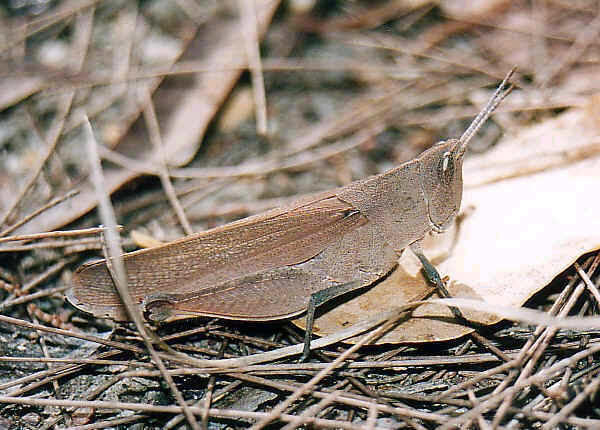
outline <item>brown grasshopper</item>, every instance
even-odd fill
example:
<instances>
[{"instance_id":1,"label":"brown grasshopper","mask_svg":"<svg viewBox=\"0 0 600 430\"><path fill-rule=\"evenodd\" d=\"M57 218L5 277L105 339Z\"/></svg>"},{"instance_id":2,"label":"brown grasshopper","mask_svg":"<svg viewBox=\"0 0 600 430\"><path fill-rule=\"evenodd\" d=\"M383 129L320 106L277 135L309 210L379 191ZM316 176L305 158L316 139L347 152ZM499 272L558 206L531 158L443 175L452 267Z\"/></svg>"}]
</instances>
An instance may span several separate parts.
<instances>
[{"instance_id":1,"label":"brown grasshopper","mask_svg":"<svg viewBox=\"0 0 600 430\"><path fill-rule=\"evenodd\" d=\"M452 223L459 209L462 196L462 162L469 141L513 87L508 83L515 69L508 74L491 98L460 138L441 141L414 159L384 173L351 183L347 186L299 200L289 205L155 247L128 253L123 256L131 295L149 320L163 322L192 317L206 316L237 320L268 321L293 317L307 311L307 326L303 358L309 354L313 320L316 307L338 296L371 284L392 271L402 250L409 247L420 260L427 278L447 297L447 291L436 269L422 253L420 242L431 231L442 232ZM108 269L106 260L80 266L73 276L73 287L68 296L73 305L96 316L124 320L127 316Z\"/></svg>"}]
</instances>

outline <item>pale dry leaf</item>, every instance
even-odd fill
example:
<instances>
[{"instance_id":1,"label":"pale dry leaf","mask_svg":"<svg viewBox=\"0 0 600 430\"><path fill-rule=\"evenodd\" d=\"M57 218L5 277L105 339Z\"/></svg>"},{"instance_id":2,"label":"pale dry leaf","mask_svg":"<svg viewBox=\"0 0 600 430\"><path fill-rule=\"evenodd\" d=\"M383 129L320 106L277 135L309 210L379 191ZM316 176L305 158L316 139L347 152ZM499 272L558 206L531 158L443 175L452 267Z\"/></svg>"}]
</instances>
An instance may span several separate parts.
<instances>
[{"instance_id":1,"label":"pale dry leaf","mask_svg":"<svg viewBox=\"0 0 600 430\"><path fill-rule=\"evenodd\" d=\"M222 108L222 112L218 121L217 126L218 130L225 133L232 132L244 121L254 113L254 106L252 88L248 87L240 87L235 90Z\"/></svg>"},{"instance_id":2,"label":"pale dry leaf","mask_svg":"<svg viewBox=\"0 0 600 430\"><path fill-rule=\"evenodd\" d=\"M196 153L208 126L242 73L239 69L219 69L218 64L235 63L245 59L245 46L243 42L244 33L240 29L234 19L221 29L220 41L222 48L212 50L203 60L208 64L215 65L217 71L199 73L195 78L195 85L183 95L179 101L179 107L174 115L170 116L162 127L165 131L163 140L168 152L166 156L167 164L174 166L181 166L189 163ZM261 0L255 3L256 19L256 29L260 38L264 35L279 4L279 1ZM213 44L213 34L210 39L198 40L202 50L206 50L206 44Z\"/></svg>"},{"instance_id":3,"label":"pale dry leaf","mask_svg":"<svg viewBox=\"0 0 600 430\"><path fill-rule=\"evenodd\" d=\"M142 248L149 248L159 246L164 243L150 235L138 230L131 230L130 236L133 241L137 247Z\"/></svg>"},{"instance_id":4,"label":"pale dry leaf","mask_svg":"<svg viewBox=\"0 0 600 430\"><path fill-rule=\"evenodd\" d=\"M465 187L462 208L465 215L459 225L454 246L448 238L452 233L432 236L424 250L443 276L450 278L449 290L453 296L477 298L500 306L520 306L567 268L581 255L600 248L600 201L596 198L600 180L600 131L595 118L590 117L591 108L571 110L555 118L524 130L516 136L508 136L493 149L485 154L471 157L465 161L464 172ZM413 301L425 299L433 291L421 276L419 261L407 250L401 258L398 269L388 278L369 290L319 316L315 322L315 334L325 335L339 330L364 318ZM453 323L448 307L430 305L414 310L412 316L378 342L414 342L447 340L469 333L469 329ZM499 317L481 312L475 313L465 309L464 313L469 319L487 324L497 322ZM302 317L297 322L301 327L304 323ZM448 251L449 257L439 262Z\"/></svg>"}]
</instances>

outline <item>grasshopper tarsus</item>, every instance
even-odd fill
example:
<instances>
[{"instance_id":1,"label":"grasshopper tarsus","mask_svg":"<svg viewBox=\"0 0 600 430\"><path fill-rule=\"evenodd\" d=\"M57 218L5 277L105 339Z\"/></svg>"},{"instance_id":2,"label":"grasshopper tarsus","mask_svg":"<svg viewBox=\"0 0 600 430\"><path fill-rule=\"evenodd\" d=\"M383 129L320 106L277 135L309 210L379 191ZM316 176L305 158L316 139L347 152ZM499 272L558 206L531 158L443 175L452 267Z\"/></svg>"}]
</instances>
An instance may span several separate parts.
<instances>
[{"instance_id":1,"label":"grasshopper tarsus","mask_svg":"<svg viewBox=\"0 0 600 430\"><path fill-rule=\"evenodd\" d=\"M438 294L441 298L447 298L451 296L444 283L439 273L435 267L424 254L419 241L418 241L410 245L412 251L417 257L421 263L424 274L428 282L434 286L437 290ZM460 310L455 307L450 307L450 309L455 318L461 323L465 324L466 319Z\"/></svg>"}]
</instances>

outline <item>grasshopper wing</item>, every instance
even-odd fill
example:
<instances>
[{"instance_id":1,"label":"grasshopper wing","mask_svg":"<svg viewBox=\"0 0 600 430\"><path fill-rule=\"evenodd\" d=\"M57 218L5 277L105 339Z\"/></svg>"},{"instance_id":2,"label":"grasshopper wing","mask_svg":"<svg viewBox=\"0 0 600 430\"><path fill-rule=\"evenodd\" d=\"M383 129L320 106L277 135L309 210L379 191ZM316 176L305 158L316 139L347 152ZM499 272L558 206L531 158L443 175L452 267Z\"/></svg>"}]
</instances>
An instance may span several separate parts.
<instances>
[{"instance_id":1,"label":"grasshopper wing","mask_svg":"<svg viewBox=\"0 0 600 430\"><path fill-rule=\"evenodd\" d=\"M338 199L332 192L282 208L277 209L187 237L156 247L125 254L123 258L128 276L128 287L135 302L142 303L146 297L163 294L178 295L200 294L204 291L253 274L283 267L291 266L309 260L342 236L367 223L367 219L351 205ZM74 274L72 282L73 286L68 295L69 301L78 308L98 316L122 320L127 318L107 267L106 260L81 266Z\"/></svg>"}]
</instances>

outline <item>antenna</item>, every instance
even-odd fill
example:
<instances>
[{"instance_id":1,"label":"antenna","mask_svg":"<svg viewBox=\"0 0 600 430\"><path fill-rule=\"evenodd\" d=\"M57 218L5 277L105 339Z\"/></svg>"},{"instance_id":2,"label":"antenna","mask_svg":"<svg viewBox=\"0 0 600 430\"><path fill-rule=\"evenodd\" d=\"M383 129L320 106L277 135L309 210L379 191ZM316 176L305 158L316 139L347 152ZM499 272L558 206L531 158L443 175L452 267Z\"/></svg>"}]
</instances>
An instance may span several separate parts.
<instances>
[{"instance_id":1,"label":"antenna","mask_svg":"<svg viewBox=\"0 0 600 430\"><path fill-rule=\"evenodd\" d=\"M476 133L506 96L511 92L514 87L512 83L505 89L516 69L515 65L508 73L502 82L496 90L486 105L479 113L459 139L458 143L460 146L458 153L458 157L464 155L469 141Z\"/></svg>"}]
</instances>

